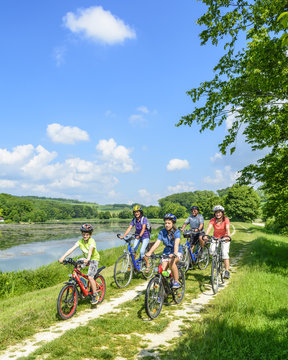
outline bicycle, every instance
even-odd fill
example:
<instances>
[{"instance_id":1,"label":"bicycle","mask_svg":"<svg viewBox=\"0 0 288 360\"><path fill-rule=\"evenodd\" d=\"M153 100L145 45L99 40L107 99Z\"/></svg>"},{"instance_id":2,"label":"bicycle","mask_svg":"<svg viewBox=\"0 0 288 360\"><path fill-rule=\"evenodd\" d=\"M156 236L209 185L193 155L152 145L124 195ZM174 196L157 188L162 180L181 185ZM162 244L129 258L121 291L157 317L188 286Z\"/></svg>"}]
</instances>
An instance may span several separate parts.
<instances>
[{"instance_id":1,"label":"bicycle","mask_svg":"<svg viewBox=\"0 0 288 360\"><path fill-rule=\"evenodd\" d=\"M63 261L63 264L66 265L70 264L74 266L73 271L68 282L65 282L66 285L60 290L57 301L57 311L59 316L64 320L71 318L76 312L78 304L78 298L85 299L85 297L90 296L92 297L92 292L89 279L87 275L83 274L80 270L80 266L84 263L83 260L74 261L72 258L67 258L69 259ZM94 277L96 284L97 300L97 304L100 304L103 300L105 295L106 289L106 285L104 277L99 273L106 267L102 265L102 267L98 269L96 274Z\"/></svg>"},{"instance_id":2,"label":"bicycle","mask_svg":"<svg viewBox=\"0 0 288 360\"><path fill-rule=\"evenodd\" d=\"M225 282L224 275L225 270L223 265L222 252L222 248L223 247L219 246L222 242L231 241L231 237L227 235L222 236L221 238L217 238L213 236L205 235L204 235L202 239L207 238L209 243L215 243L215 249L212 256L211 267L211 283L213 292L215 295L218 291L219 283L219 276L223 284Z\"/></svg>"},{"instance_id":3,"label":"bicycle","mask_svg":"<svg viewBox=\"0 0 288 360\"><path fill-rule=\"evenodd\" d=\"M195 232L195 229L192 229L184 231L183 235L187 240L183 247L184 258L183 262L185 263L184 268L184 270L185 274L188 270L193 268L193 266L197 264L199 269L204 271L207 267L209 263L209 250L207 245L206 245L202 248L200 247L199 240L194 244L194 247L192 251L191 245L193 242L193 237L197 234L199 234L199 232Z\"/></svg>"},{"instance_id":4,"label":"bicycle","mask_svg":"<svg viewBox=\"0 0 288 360\"><path fill-rule=\"evenodd\" d=\"M135 259L131 245L131 241L135 239L135 235L129 235L122 239L128 244L128 249L124 249L124 254L118 258L115 264L114 271L114 279L116 284L119 288L123 288L129 285L131 281L133 273L141 272L146 279L150 279L154 272L155 259L151 258L150 259L146 258L150 264L147 268L145 261L140 256L136 261ZM117 237L120 238L121 234L117 234Z\"/></svg>"},{"instance_id":5,"label":"bicycle","mask_svg":"<svg viewBox=\"0 0 288 360\"><path fill-rule=\"evenodd\" d=\"M179 281L180 287L174 290L172 287L174 279L170 270L164 272L161 263L158 267L158 272L149 282L146 289L145 296L145 309L147 314L151 319L155 319L160 313L165 299L170 295L171 295L176 304L180 304L184 298L185 290L185 275L182 269L184 262L180 262L177 264L179 275ZM154 258L160 257L161 258L170 258L166 255L154 255Z\"/></svg>"}]
</instances>

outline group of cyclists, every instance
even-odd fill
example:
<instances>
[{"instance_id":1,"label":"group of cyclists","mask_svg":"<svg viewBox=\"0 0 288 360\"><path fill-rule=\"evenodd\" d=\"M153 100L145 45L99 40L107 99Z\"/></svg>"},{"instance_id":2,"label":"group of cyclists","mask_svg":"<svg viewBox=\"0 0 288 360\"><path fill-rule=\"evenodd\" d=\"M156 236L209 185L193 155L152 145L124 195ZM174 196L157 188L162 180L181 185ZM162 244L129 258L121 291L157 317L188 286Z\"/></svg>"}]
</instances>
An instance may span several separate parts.
<instances>
[{"instance_id":1,"label":"group of cyclists","mask_svg":"<svg viewBox=\"0 0 288 360\"><path fill-rule=\"evenodd\" d=\"M225 211L223 206L217 205L213 208L214 216L209 222L207 229L204 232L204 217L199 212L199 207L195 205L191 206L191 214L180 228L175 227L177 219L175 215L171 213L163 215L164 229L160 230L157 239L148 252L145 252L150 240L150 233L147 228L148 222L140 205L133 206L133 218L130 224L122 236L123 239L135 227L135 240L133 250L135 254L141 243L140 254L141 258L146 262L146 267L149 271L149 263L147 259L151 256L156 249L163 243L164 247L163 253L162 264L163 271L169 269L171 270L174 280L172 286L175 290L180 287L177 263L183 258L183 250L181 244L181 234L187 225L196 232L192 246L198 241L202 249L205 245L206 240L205 235L209 235L213 227L214 231L213 236L219 238L226 235L230 236L230 221L225 215ZM97 304L96 293L96 285L94 280L94 276L97 272L100 256L96 248L95 240L91 237L93 230L92 224L83 224L80 229L83 237L73 245L59 260L60 263L77 248L80 247L84 257L84 267L89 263L88 276L93 293L91 304ZM221 242L222 251L225 269L224 278L230 278L229 267L229 256L230 242ZM213 242L210 247L210 254L214 251Z\"/></svg>"}]
</instances>

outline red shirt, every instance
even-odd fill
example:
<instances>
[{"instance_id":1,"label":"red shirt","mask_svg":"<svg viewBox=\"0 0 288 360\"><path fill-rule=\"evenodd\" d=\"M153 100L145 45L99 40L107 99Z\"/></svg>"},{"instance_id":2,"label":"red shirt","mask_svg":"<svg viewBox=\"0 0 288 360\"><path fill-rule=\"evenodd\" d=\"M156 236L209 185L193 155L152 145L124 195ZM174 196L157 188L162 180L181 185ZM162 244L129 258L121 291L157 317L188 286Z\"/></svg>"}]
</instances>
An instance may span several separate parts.
<instances>
[{"instance_id":1,"label":"red shirt","mask_svg":"<svg viewBox=\"0 0 288 360\"><path fill-rule=\"evenodd\" d=\"M227 233L226 226L227 224L230 225L230 222L228 218L226 216L224 219L221 223L217 222L215 217L210 220L209 224L212 224L214 228L214 233L213 235L218 238L220 238L224 235L228 235Z\"/></svg>"}]
</instances>

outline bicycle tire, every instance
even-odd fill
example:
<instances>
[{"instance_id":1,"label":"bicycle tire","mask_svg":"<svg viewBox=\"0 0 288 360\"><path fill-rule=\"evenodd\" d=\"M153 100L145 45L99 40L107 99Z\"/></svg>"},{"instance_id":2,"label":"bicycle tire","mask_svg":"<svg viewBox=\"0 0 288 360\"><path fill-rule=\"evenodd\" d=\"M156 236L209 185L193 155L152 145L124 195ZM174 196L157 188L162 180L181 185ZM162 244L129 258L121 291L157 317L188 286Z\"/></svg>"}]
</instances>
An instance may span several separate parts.
<instances>
[{"instance_id":1,"label":"bicycle tire","mask_svg":"<svg viewBox=\"0 0 288 360\"><path fill-rule=\"evenodd\" d=\"M197 256L197 260L198 268L201 270L205 270L207 267L209 263L209 250L207 246L205 246L202 248L202 252L201 254Z\"/></svg>"},{"instance_id":2,"label":"bicycle tire","mask_svg":"<svg viewBox=\"0 0 288 360\"><path fill-rule=\"evenodd\" d=\"M155 319L160 313L164 302L164 298L163 287L161 282L161 278L158 276L154 276L149 282L146 289L145 294L145 309L146 313L151 319Z\"/></svg>"},{"instance_id":3,"label":"bicycle tire","mask_svg":"<svg viewBox=\"0 0 288 360\"><path fill-rule=\"evenodd\" d=\"M178 269L179 275L179 281L178 281L181 286L180 288L176 289L174 289L172 295L175 302L175 303L180 304L182 301L184 297L185 293L185 274L183 270L182 269Z\"/></svg>"},{"instance_id":4,"label":"bicycle tire","mask_svg":"<svg viewBox=\"0 0 288 360\"><path fill-rule=\"evenodd\" d=\"M223 265L223 261L221 257L219 260L219 271L222 284L224 284L225 283L224 272L225 271Z\"/></svg>"},{"instance_id":5,"label":"bicycle tire","mask_svg":"<svg viewBox=\"0 0 288 360\"><path fill-rule=\"evenodd\" d=\"M72 285L66 284L60 291L57 301L57 312L60 317L64 320L66 320L70 318L76 313L78 302L78 292L76 288Z\"/></svg>"},{"instance_id":6,"label":"bicycle tire","mask_svg":"<svg viewBox=\"0 0 288 360\"><path fill-rule=\"evenodd\" d=\"M143 276L147 279L151 278L152 277L154 273L155 263L155 259L151 257L149 258L147 258L147 259L149 263L149 272L147 269L145 260L142 260L143 264L144 264L142 272Z\"/></svg>"},{"instance_id":7,"label":"bicycle tire","mask_svg":"<svg viewBox=\"0 0 288 360\"><path fill-rule=\"evenodd\" d=\"M115 264L114 271L114 279L116 284L119 288L123 288L127 286L128 286L131 281L133 273L133 265L131 261L130 257L128 254L124 254L118 258Z\"/></svg>"},{"instance_id":8,"label":"bicycle tire","mask_svg":"<svg viewBox=\"0 0 288 360\"><path fill-rule=\"evenodd\" d=\"M106 283L104 277L101 275L99 275L94 278L96 284L96 288L97 294L99 298L97 304L100 304L104 299L106 291Z\"/></svg>"},{"instance_id":9,"label":"bicycle tire","mask_svg":"<svg viewBox=\"0 0 288 360\"><path fill-rule=\"evenodd\" d=\"M213 256L211 266L211 283L213 292L215 295L218 291L219 279L219 268L217 262L216 256Z\"/></svg>"},{"instance_id":10,"label":"bicycle tire","mask_svg":"<svg viewBox=\"0 0 288 360\"><path fill-rule=\"evenodd\" d=\"M188 247L186 247L185 252L184 261L183 259L184 266L183 266L185 274L189 269L191 261L191 258Z\"/></svg>"}]
</instances>

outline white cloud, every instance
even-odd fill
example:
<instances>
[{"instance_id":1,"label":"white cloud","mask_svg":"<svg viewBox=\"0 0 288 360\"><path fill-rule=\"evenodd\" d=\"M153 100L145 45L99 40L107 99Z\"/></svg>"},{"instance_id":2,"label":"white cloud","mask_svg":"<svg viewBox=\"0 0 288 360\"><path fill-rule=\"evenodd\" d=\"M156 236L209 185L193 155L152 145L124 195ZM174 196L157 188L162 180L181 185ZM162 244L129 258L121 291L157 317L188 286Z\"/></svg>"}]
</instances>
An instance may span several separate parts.
<instances>
[{"instance_id":1,"label":"white cloud","mask_svg":"<svg viewBox=\"0 0 288 360\"><path fill-rule=\"evenodd\" d=\"M14 147L12 152L11 152L6 149L0 149L0 164L9 164L7 165L16 164L24 161L28 158L33 154L33 149L34 149L33 145L29 144L30 145L21 145Z\"/></svg>"},{"instance_id":2,"label":"white cloud","mask_svg":"<svg viewBox=\"0 0 288 360\"><path fill-rule=\"evenodd\" d=\"M178 170L189 169L189 164L188 160L175 159L171 159L167 165L166 169L169 171L174 171Z\"/></svg>"},{"instance_id":3,"label":"white cloud","mask_svg":"<svg viewBox=\"0 0 288 360\"><path fill-rule=\"evenodd\" d=\"M220 153L214 153L216 154L212 157L210 157L210 161L213 162L214 162L219 159L222 159L222 154Z\"/></svg>"},{"instance_id":4,"label":"white cloud","mask_svg":"<svg viewBox=\"0 0 288 360\"><path fill-rule=\"evenodd\" d=\"M63 126L57 123L52 123L54 124L49 124L47 127L47 134L53 142L57 143L68 144L73 144L78 141L89 141L89 136L87 132L77 127Z\"/></svg>"},{"instance_id":5,"label":"white cloud","mask_svg":"<svg viewBox=\"0 0 288 360\"><path fill-rule=\"evenodd\" d=\"M66 48L64 47L56 47L53 54L56 61L56 66L59 67L63 64L64 64L65 60L64 59L64 55L66 51Z\"/></svg>"},{"instance_id":6,"label":"white cloud","mask_svg":"<svg viewBox=\"0 0 288 360\"><path fill-rule=\"evenodd\" d=\"M107 166L113 171L126 172L130 172L134 171L134 163L130 155L131 150L130 150L125 147L121 145L117 145L117 144L113 138L108 139L110 140L100 140L96 148L101 154L102 159L105 161Z\"/></svg>"},{"instance_id":7,"label":"white cloud","mask_svg":"<svg viewBox=\"0 0 288 360\"><path fill-rule=\"evenodd\" d=\"M144 114L148 114L149 112L148 108L145 106L141 106L137 108L138 111L144 113Z\"/></svg>"},{"instance_id":8,"label":"white cloud","mask_svg":"<svg viewBox=\"0 0 288 360\"><path fill-rule=\"evenodd\" d=\"M140 124L144 124L146 121L144 117L142 116L144 115L138 114L132 114L129 118L129 122L132 124L138 125Z\"/></svg>"},{"instance_id":9,"label":"white cloud","mask_svg":"<svg viewBox=\"0 0 288 360\"><path fill-rule=\"evenodd\" d=\"M78 9L76 14L69 12L63 17L64 26L66 27L74 33L83 34L87 38L97 42L112 45L118 43L123 43L125 39L132 39L136 38L136 33L130 26L125 24L122 20L113 15L110 11L105 10L100 6L96 6L84 9Z\"/></svg>"},{"instance_id":10,"label":"white cloud","mask_svg":"<svg viewBox=\"0 0 288 360\"><path fill-rule=\"evenodd\" d=\"M1 189L15 188L17 184L17 182L13 180L0 180L0 191L1 193Z\"/></svg>"},{"instance_id":11,"label":"white cloud","mask_svg":"<svg viewBox=\"0 0 288 360\"><path fill-rule=\"evenodd\" d=\"M239 176L241 174L237 171L232 171L230 166L224 166L224 171L219 169L215 170L214 175L215 175L213 179L209 176L208 176L204 178L204 183L208 184L217 185L221 185L223 188L229 186L233 185Z\"/></svg>"},{"instance_id":12,"label":"white cloud","mask_svg":"<svg viewBox=\"0 0 288 360\"><path fill-rule=\"evenodd\" d=\"M185 183L184 181L180 181L177 185L173 186L168 186L167 189L169 194L179 193L184 192L190 192L195 190L193 182L189 182Z\"/></svg>"},{"instance_id":13,"label":"white cloud","mask_svg":"<svg viewBox=\"0 0 288 360\"><path fill-rule=\"evenodd\" d=\"M140 189L139 191L138 189L139 198L140 196L141 200L140 202L145 205L158 205L158 201L161 197L161 195L159 194L153 194L149 193L146 189Z\"/></svg>"}]
</instances>

